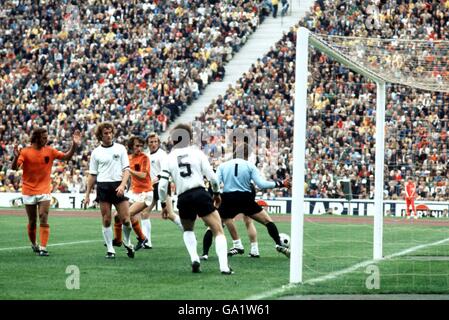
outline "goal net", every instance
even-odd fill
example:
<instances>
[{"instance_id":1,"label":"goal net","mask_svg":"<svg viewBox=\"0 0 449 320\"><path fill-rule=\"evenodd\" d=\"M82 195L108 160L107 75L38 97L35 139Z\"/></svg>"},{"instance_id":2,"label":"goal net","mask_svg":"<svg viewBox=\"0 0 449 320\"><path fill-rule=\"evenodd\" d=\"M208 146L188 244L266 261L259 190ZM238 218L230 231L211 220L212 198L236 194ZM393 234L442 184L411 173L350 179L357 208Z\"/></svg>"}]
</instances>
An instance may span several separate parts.
<instances>
[{"instance_id":1,"label":"goal net","mask_svg":"<svg viewBox=\"0 0 449 320\"><path fill-rule=\"evenodd\" d=\"M290 283L315 283L340 278L350 291L355 282L366 287L362 292L378 289L378 273L384 290L391 292L416 292L431 284L429 290L447 290L449 279L448 245L449 239L447 215L449 207L449 193L447 163L447 132L449 109L445 106L449 87L448 42L346 37L313 34L303 27L297 32L294 147L290 279ZM408 220L405 199L405 183L409 176L416 186L416 220L412 209Z\"/></svg>"}]
</instances>

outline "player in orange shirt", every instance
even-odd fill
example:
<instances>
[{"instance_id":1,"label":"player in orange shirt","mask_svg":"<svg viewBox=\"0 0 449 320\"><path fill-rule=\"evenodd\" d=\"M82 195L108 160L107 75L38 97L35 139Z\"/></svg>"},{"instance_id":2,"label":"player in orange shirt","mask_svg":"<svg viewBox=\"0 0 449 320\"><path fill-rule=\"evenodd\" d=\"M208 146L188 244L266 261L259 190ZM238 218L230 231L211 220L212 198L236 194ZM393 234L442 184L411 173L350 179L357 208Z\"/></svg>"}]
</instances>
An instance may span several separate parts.
<instances>
[{"instance_id":1,"label":"player in orange shirt","mask_svg":"<svg viewBox=\"0 0 449 320\"><path fill-rule=\"evenodd\" d=\"M23 170L22 183L22 190L23 200L28 218L28 235L31 242L33 251L37 253L41 256L48 256L47 245L49 237L49 230L48 219L51 197L51 171L54 159L67 160L71 159L76 149L81 143L81 139L79 131L75 131L72 144L68 152L64 153L57 150L47 145L48 139L48 131L44 128L35 128L32 133L31 138L31 146L19 150L17 144L14 148L14 158L12 164L12 169L17 170L20 166ZM40 228L39 232L40 246L36 244L37 213L39 213Z\"/></svg>"},{"instance_id":2,"label":"player in orange shirt","mask_svg":"<svg viewBox=\"0 0 449 320\"><path fill-rule=\"evenodd\" d=\"M131 193L127 194L131 202L133 202L129 209L133 229L138 237L138 243L135 248L136 251L142 248L148 241L142 231L137 215L151 204L153 199L153 189L150 177L150 162L148 157L142 151L145 141L141 137L133 136L128 140L128 149L132 151L132 152L129 156L131 183ZM122 242L122 223L116 214L115 217L114 222L115 237L112 243L116 246L121 246ZM125 244L129 246L131 244Z\"/></svg>"},{"instance_id":3,"label":"player in orange shirt","mask_svg":"<svg viewBox=\"0 0 449 320\"><path fill-rule=\"evenodd\" d=\"M414 182L413 182L411 177L410 176L405 184L405 191L406 211L407 219L410 219L410 213L409 208L411 205L414 215L414 219L418 219L417 215L414 202L415 198L417 197L416 192L416 188Z\"/></svg>"}]
</instances>

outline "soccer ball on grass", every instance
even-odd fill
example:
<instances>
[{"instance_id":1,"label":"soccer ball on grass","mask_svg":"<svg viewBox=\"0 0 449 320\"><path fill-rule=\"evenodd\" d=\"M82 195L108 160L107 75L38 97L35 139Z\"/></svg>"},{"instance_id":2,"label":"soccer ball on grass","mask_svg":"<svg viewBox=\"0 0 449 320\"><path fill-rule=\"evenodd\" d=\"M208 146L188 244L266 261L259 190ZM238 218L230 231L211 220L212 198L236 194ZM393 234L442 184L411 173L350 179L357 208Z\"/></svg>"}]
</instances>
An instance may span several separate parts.
<instances>
[{"instance_id":1,"label":"soccer ball on grass","mask_svg":"<svg viewBox=\"0 0 449 320\"><path fill-rule=\"evenodd\" d=\"M284 233L281 233L279 234L281 243L283 246L288 248L290 245L290 237L289 235Z\"/></svg>"}]
</instances>

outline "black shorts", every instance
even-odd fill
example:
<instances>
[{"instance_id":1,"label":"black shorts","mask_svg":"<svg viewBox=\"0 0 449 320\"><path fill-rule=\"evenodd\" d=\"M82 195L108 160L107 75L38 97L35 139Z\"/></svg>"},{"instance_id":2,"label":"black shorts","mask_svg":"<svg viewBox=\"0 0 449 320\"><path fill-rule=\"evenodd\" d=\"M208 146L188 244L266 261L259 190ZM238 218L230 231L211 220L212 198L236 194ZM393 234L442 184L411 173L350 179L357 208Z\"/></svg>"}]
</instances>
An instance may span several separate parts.
<instances>
[{"instance_id":1,"label":"black shorts","mask_svg":"<svg viewBox=\"0 0 449 320\"><path fill-rule=\"evenodd\" d=\"M117 204L121 202L129 200L128 199L128 198L124 196L121 197L117 196L117 192L115 190L120 186L121 182L122 181L117 181L119 182L98 182L97 185L97 194L96 201L99 202L107 202L113 204Z\"/></svg>"},{"instance_id":2,"label":"black shorts","mask_svg":"<svg viewBox=\"0 0 449 320\"><path fill-rule=\"evenodd\" d=\"M159 188L159 183L157 183L153 185L153 198L155 202L159 201L159 193L158 186ZM168 190L167 192L168 196L171 196L171 183L169 182L168 186Z\"/></svg>"},{"instance_id":3,"label":"black shorts","mask_svg":"<svg viewBox=\"0 0 449 320\"><path fill-rule=\"evenodd\" d=\"M263 210L261 206L255 202L255 198L252 192L238 192L227 192L221 194L222 201L220 206L219 211L221 218L226 219L231 219L241 213L247 216L250 216L260 212Z\"/></svg>"},{"instance_id":4,"label":"black shorts","mask_svg":"<svg viewBox=\"0 0 449 320\"><path fill-rule=\"evenodd\" d=\"M185 192L178 196L177 207L179 211L179 215L181 219L187 219L195 221L197 214L199 217L203 217L213 212L215 209L212 197L204 188L200 187L199 188L195 188Z\"/></svg>"}]
</instances>

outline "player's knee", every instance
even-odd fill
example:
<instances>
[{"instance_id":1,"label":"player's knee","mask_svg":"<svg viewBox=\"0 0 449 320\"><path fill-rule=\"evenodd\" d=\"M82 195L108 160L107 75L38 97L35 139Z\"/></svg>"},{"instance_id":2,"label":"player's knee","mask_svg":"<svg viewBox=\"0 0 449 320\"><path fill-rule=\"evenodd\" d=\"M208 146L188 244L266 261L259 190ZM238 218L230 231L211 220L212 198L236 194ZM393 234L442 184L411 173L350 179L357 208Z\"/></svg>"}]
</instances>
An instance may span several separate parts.
<instances>
[{"instance_id":1,"label":"player's knee","mask_svg":"<svg viewBox=\"0 0 449 320\"><path fill-rule=\"evenodd\" d=\"M44 224L47 223L48 219L48 213L39 213L39 220L41 224L44 223Z\"/></svg>"},{"instance_id":2,"label":"player's knee","mask_svg":"<svg viewBox=\"0 0 449 320\"><path fill-rule=\"evenodd\" d=\"M111 226L111 219L103 219L103 225L106 229L107 228Z\"/></svg>"}]
</instances>

